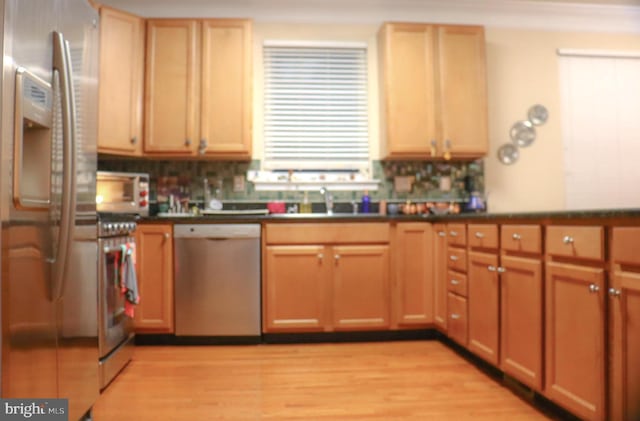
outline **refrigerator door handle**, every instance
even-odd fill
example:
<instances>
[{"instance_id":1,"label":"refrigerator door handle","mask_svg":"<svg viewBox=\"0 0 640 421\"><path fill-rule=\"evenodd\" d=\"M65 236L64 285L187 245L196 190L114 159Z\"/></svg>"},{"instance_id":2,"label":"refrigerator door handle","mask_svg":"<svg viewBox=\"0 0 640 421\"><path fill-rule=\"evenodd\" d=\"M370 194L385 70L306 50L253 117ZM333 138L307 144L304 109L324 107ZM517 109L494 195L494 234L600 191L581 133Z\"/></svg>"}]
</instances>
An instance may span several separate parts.
<instances>
[{"instance_id":1,"label":"refrigerator door handle","mask_svg":"<svg viewBox=\"0 0 640 421\"><path fill-rule=\"evenodd\" d=\"M56 300L61 298L64 290L66 268L73 238L73 232L75 224L76 196L75 164L76 148L76 127L75 104L69 44L64 38L62 34L56 31L53 35L53 70L59 74L62 105L63 159L62 200L58 245L54 263L53 272L52 298Z\"/></svg>"}]
</instances>

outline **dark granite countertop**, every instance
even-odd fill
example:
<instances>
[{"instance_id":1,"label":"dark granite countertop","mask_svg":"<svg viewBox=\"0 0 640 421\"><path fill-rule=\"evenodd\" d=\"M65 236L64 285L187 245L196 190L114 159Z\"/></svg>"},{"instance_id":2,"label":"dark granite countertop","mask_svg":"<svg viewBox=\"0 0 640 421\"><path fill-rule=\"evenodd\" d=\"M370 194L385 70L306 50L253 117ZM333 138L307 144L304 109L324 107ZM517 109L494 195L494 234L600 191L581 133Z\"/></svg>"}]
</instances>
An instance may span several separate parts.
<instances>
[{"instance_id":1,"label":"dark granite countertop","mask_svg":"<svg viewBox=\"0 0 640 421\"><path fill-rule=\"evenodd\" d=\"M501 213L469 213L438 215L393 215L336 213L332 215L321 213L299 214L242 215L211 215L189 216L152 216L141 218L144 222L197 224L208 223L251 223L274 222L408 222L412 221L441 222L486 222L507 220L512 221L546 222L553 221L563 222L593 219L638 219L640 225L640 209L633 209L611 209L568 211L548 211Z\"/></svg>"}]
</instances>

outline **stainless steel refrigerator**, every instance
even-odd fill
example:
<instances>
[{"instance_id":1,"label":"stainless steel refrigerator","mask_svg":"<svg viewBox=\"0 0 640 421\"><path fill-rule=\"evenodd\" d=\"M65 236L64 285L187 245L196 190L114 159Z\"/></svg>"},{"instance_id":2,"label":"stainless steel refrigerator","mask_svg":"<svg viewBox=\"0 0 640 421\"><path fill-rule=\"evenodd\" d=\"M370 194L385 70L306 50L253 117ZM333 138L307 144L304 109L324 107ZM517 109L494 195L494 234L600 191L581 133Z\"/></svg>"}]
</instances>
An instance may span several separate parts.
<instances>
[{"instance_id":1,"label":"stainless steel refrigerator","mask_svg":"<svg viewBox=\"0 0 640 421\"><path fill-rule=\"evenodd\" d=\"M98 13L84 0L0 0L2 18L2 69L0 117L1 150L0 155L1 291L1 372L0 397L5 398L69 398L69 420L79 420L89 411L98 396L97 257L95 194L96 159L98 63Z\"/></svg>"}]
</instances>

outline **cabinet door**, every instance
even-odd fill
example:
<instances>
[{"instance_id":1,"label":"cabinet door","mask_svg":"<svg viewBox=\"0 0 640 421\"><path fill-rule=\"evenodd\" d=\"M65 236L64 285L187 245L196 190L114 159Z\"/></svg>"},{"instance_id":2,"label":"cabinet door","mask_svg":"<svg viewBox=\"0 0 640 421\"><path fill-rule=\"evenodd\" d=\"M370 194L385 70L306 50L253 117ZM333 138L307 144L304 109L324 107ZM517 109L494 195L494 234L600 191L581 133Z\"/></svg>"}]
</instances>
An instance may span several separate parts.
<instances>
[{"instance_id":1,"label":"cabinet door","mask_svg":"<svg viewBox=\"0 0 640 421\"><path fill-rule=\"evenodd\" d=\"M447 285L448 281L447 272L447 263L446 226L441 224L436 224L434 228L433 273L434 279L434 321L437 327L443 332L447 332Z\"/></svg>"},{"instance_id":2,"label":"cabinet door","mask_svg":"<svg viewBox=\"0 0 640 421\"><path fill-rule=\"evenodd\" d=\"M146 54L146 74L145 133L144 150L146 154L191 155L198 145L197 119L198 103L197 62L199 23L194 20L157 19L147 21Z\"/></svg>"},{"instance_id":3,"label":"cabinet door","mask_svg":"<svg viewBox=\"0 0 640 421\"><path fill-rule=\"evenodd\" d=\"M611 373L611 414L610 419L628 421L639 419L640 415L640 273L615 271L613 278L612 290L610 291L611 333L612 368Z\"/></svg>"},{"instance_id":4,"label":"cabinet door","mask_svg":"<svg viewBox=\"0 0 640 421\"><path fill-rule=\"evenodd\" d=\"M302 332L323 330L326 326L325 317L327 286L331 260L323 246L270 246L266 247L263 281L263 299L264 328L265 332L290 331Z\"/></svg>"},{"instance_id":5,"label":"cabinet door","mask_svg":"<svg viewBox=\"0 0 640 421\"><path fill-rule=\"evenodd\" d=\"M434 60L434 28L428 25L416 24L397 24L385 24L379 34L383 80L384 85L381 91L384 96L382 102L386 107L383 117L386 126L387 147L382 149L382 155L388 158L409 156L426 158L431 154L431 140L436 141L436 120Z\"/></svg>"},{"instance_id":6,"label":"cabinet door","mask_svg":"<svg viewBox=\"0 0 640 421\"><path fill-rule=\"evenodd\" d=\"M500 277L501 302L500 351L500 366L503 371L536 390L542 391L543 325L543 294L542 261L516 257L502 256L501 265L505 270Z\"/></svg>"},{"instance_id":7,"label":"cabinet door","mask_svg":"<svg viewBox=\"0 0 640 421\"><path fill-rule=\"evenodd\" d=\"M171 225L147 225L139 224L136 233L137 258L136 263L140 303L136 306L134 324L137 332L167 333L174 333L174 294L173 271L173 238Z\"/></svg>"},{"instance_id":8,"label":"cabinet door","mask_svg":"<svg viewBox=\"0 0 640 421\"><path fill-rule=\"evenodd\" d=\"M545 341L546 345L545 360L545 395L557 403L585 420L604 420L605 350L605 328L604 291L605 279L603 269L548 262L546 270Z\"/></svg>"},{"instance_id":9,"label":"cabinet door","mask_svg":"<svg viewBox=\"0 0 640 421\"><path fill-rule=\"evenodd\" d=\"M492 254L469 252L468 291L468 349L489 362L497 366L499 362L499 280L497 269L498 265L498 256Z\"/></svg>"},{"instance_id":10,"label":"cabinet door","mask_svg":"<svg viewBox=\"0 0 640 421\"><path fill-rule=\"evenodd\" d=\"M203 153L220 157L249 159L251 155L252 138L251 133L252 100L251 59L252 55L251 32L251 24L250 20L230 19L209 19L202 22L202 49L200 134L199 145Z\"/></svg>"},{"instance_id":11,"label":"cabinet door","mask_svg":"<svg viewBox=\"0 0 640 421\"><path fill-rule=\"evenodd\" d=\"M333 326L335 330L364 329L377 329L389 327L389 305L390 301L389 286L389 247L385 245L364 245L360 246L339 246L333 247L333 308Z\"/></svg>"},{"instance_id":12,"label":"cabinet door","mask_svg":"<svg viewBox=\"0 0 640 421\"><path fill-rule=\"evenodd\" d=\"M396 308L399 325L416 325L433 323L433 250L432 225L428 223L399 223L397 227L396 250Z\"/></svg>"},{"instance_id":13,"label":"cabinet door","mask_svg":"<svg viewBox=\"0 0 640 421\"><path fill-rule=\"evenodd\" d=\"M456 294L450 293L448 295L448 311L449 315L448 326L448 336L453 340L463 346L467 346L468 338L468 318L467 299Z\"/></svg>"},{"instance_id":14,"label":"cabinet door","mask_svg":"<svg viewBox=\"0 0 640 421\"><path fill-rule=\"evenodd\" d=\"M438 48L439 97L442 128L441 139L444 152L450 152L453 157L474 157L486 155L488 148L488 129L484 29L479 26L437 26ZM461 125L461 118L465 120Z\"/></svg>"},{"instance_id":15,"label":"cabinet door","mask_svg":"<svg viewBox=\"0 0 640 421\"><path fill-rule=\"evenodd\" d=\"M98 137L98 151L102 153L125 155L139 155L142 150L142 99L144 40L144 21L139 17L106 7L100 7L100 67Z\"/></svg>"}]
</instances>

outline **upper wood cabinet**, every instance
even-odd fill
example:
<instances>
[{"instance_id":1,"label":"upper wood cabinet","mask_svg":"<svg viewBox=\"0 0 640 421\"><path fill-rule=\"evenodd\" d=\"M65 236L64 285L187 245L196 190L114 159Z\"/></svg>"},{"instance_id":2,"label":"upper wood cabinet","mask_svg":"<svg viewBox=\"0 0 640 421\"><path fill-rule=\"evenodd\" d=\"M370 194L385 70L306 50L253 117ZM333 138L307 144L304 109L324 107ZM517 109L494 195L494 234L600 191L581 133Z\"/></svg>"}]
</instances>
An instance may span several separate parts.
<instances>
[{"instance_id":1,"label":"upper wood cabinet","mask_svg":"<svg viewBox=\"0 0 640 421\"><path fill-rule=\"evenodd\" d=\"M100 10L100 50L99 89L98 144L98 152L119 155L140 155L142 151L142 102L144 47L144 22L142 18L101 5Z\"/></svg>"},{"instance_id":2,"label":"upper wood cabinet","mask_svg":"<svg viewBox=\"0 0 640 421\"><path fill-rule=\"evenodd\" d=\"M382 137L381 154L385 159L472 158L484 156L488 149L488 135L484 29L480 26L465 26L400 23L385 23L378 34L381 68Z\"/></svg>"},{"instance_id":3,"label":"upper wood cabinet","mask_svg":"<svg viewBox=\"0 0 640 421\"><path fill-rule=\"evenodd\" d=\"M220 158L229 159L250 159L252 142L251 127L251 69L251 21L242 19L152 19L147 22L147 44L144 152L149 155Z\"/></svg>"}]
</instances>

